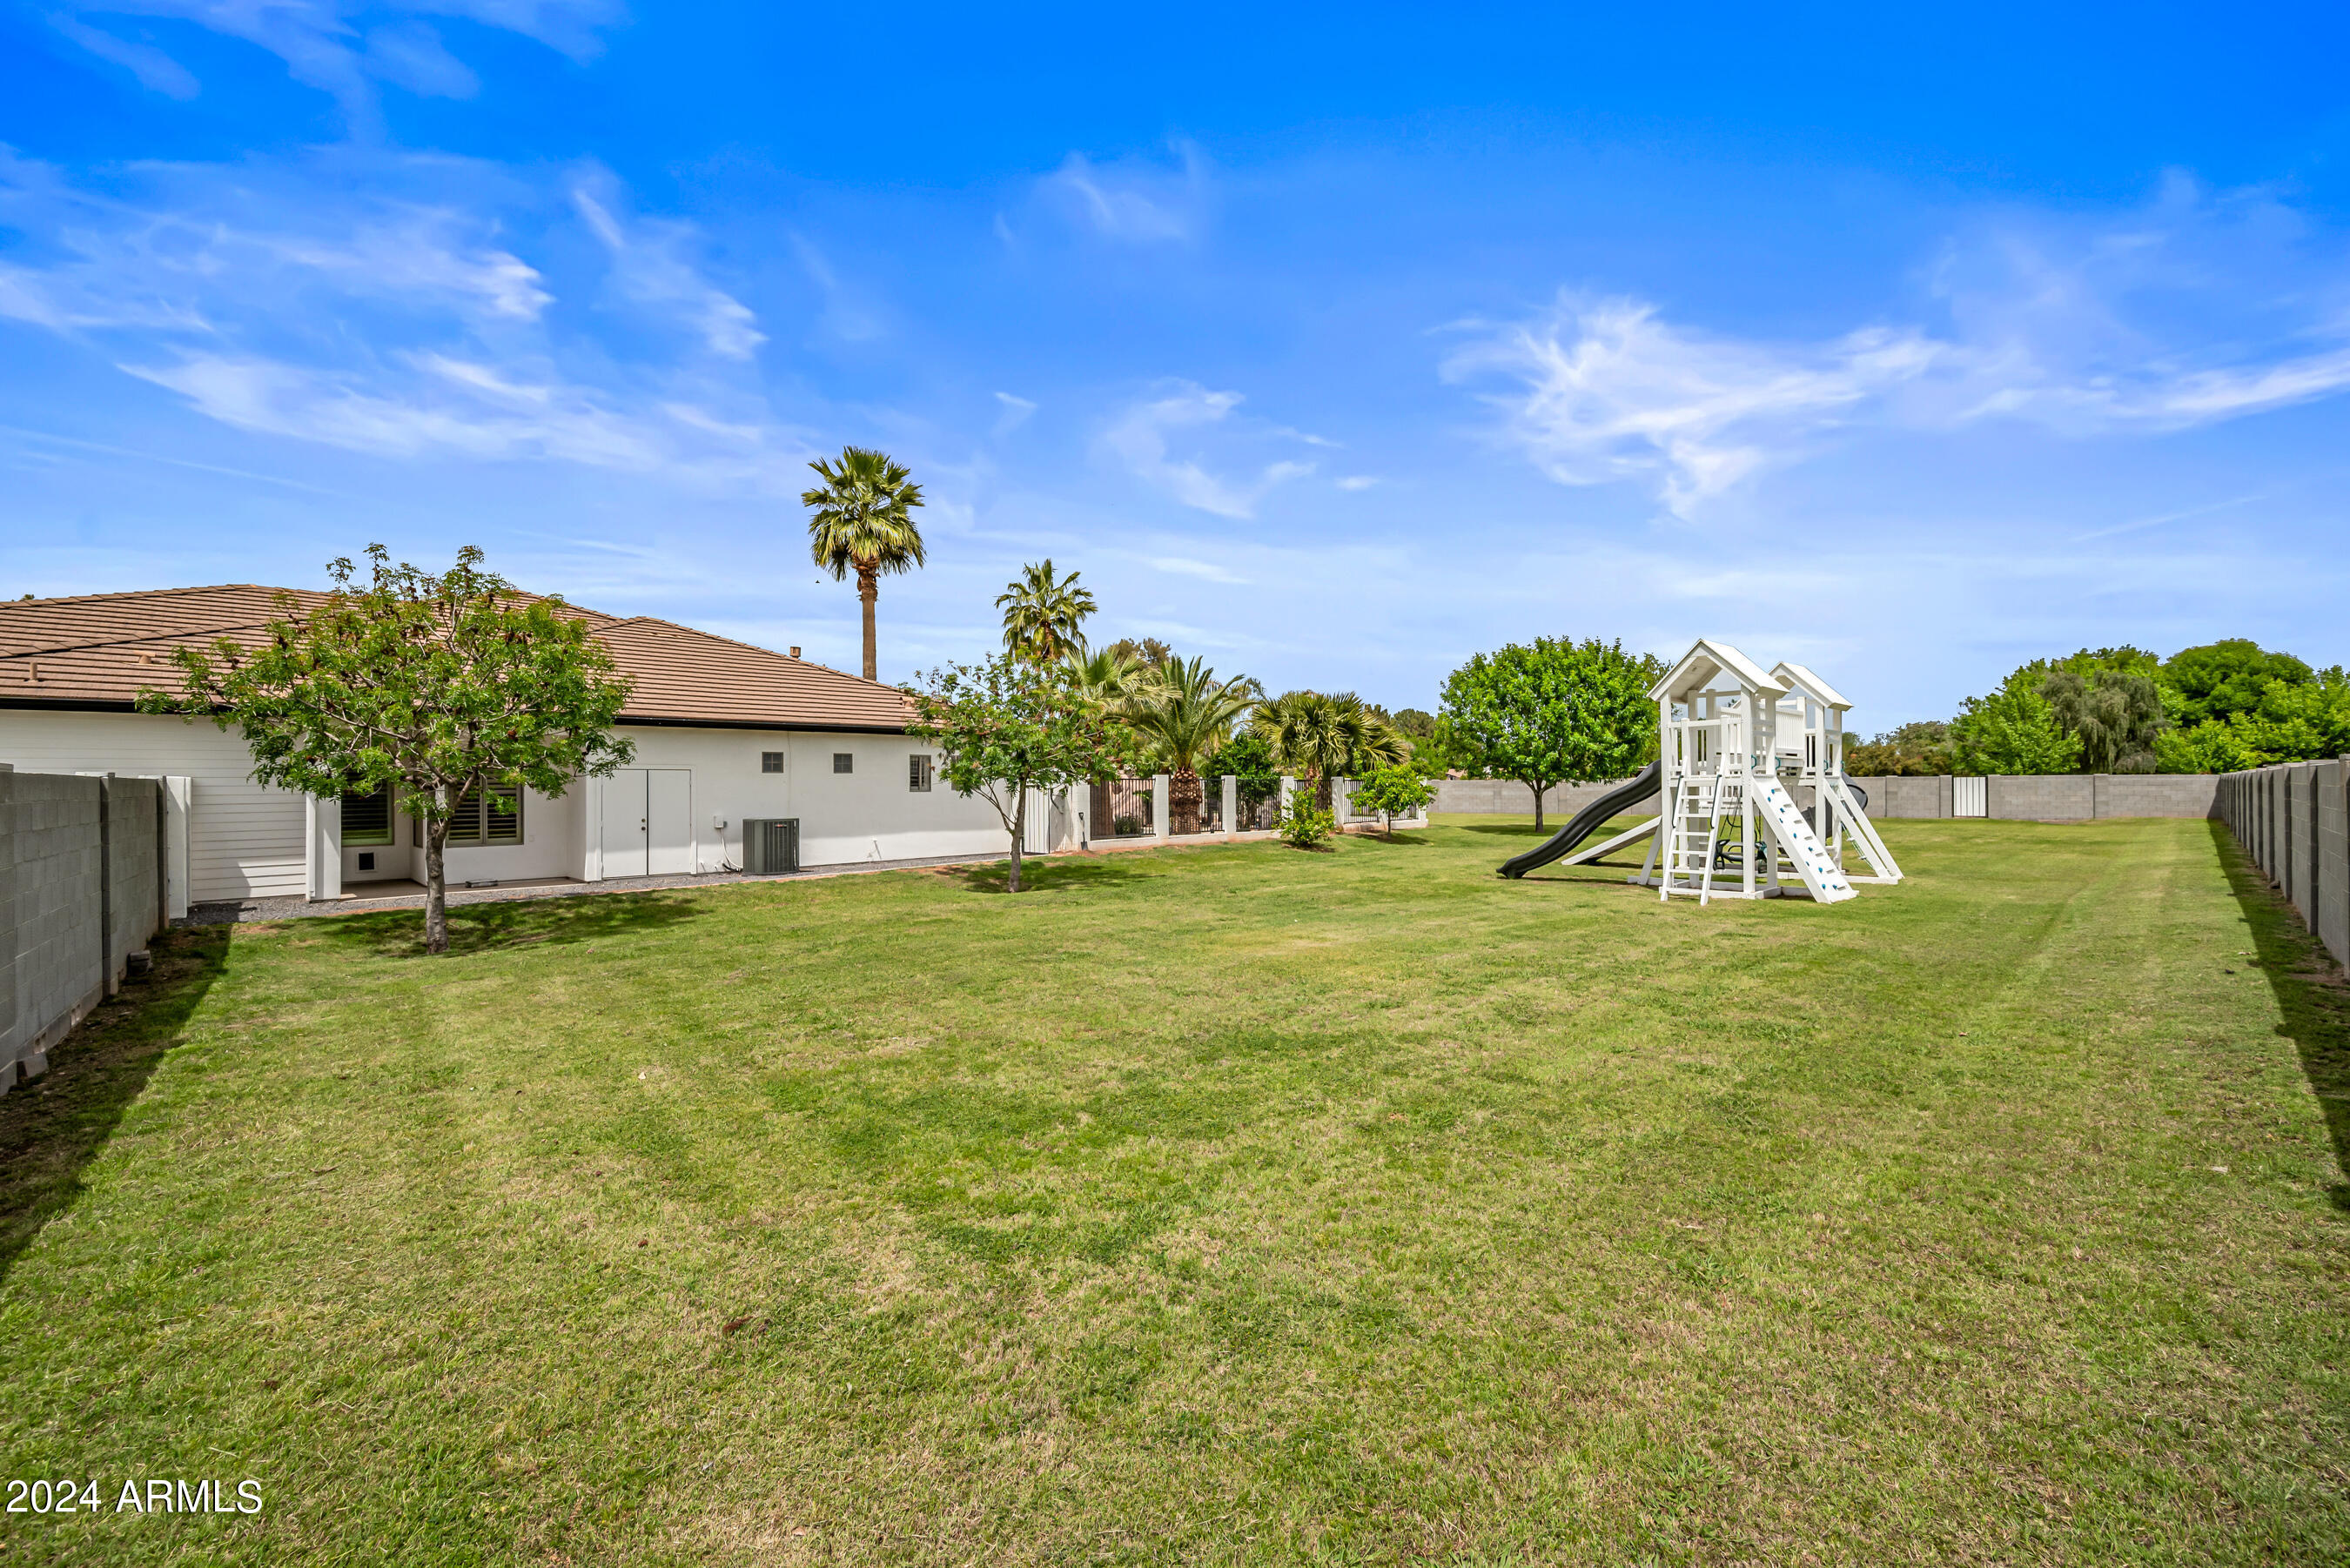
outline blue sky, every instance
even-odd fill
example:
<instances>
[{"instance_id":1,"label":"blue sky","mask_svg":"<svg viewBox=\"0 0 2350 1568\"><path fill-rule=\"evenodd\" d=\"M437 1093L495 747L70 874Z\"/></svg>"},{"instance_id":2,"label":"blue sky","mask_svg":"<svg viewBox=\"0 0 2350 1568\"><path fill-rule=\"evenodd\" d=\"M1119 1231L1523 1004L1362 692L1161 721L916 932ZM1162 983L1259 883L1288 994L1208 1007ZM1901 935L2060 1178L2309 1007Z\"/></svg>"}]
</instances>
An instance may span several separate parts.
<instances>
[{"instance_id":1,"label":"blue sky","mask_svg":"<svg viewBox=\"0 0 2350 1568\"><path fill-rule=\"evenodd\" d=\"M1856 697L1862 728L1945 713L2025 657L2126 640L2158 649L2243 634L2325 664L2349 659L2350 13L2338 6L1720 8L1660 22L1626 7L1039 9L623 5L615 1L48 0L0 15L0 590L52 594L239 580L308 585L372 539L425 564L476 542L517 582L614 612L656 614L854 667L856 597L807 566L799 494L809 457L851 441L886 447L926 481L931 565L881 597L884 677L980 652L994 640L993 597L1024 560L1077 567L1103 602L1097 635L1157 634L1229 670L1422 708L1468 653L1541 634L1609 637L1669 654L1700 634L1811 663Z\"/></svg>"}]
</instances>

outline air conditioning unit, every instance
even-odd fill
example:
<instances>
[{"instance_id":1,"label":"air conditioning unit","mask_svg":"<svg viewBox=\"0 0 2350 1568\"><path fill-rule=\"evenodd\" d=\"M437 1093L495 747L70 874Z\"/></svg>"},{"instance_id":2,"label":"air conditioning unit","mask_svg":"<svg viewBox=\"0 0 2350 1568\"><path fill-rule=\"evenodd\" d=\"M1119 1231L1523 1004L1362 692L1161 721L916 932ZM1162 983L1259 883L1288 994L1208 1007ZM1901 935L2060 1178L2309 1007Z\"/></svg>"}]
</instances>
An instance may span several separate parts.
<instances>
[{"instance_id":1,"label":"air conditioning unit","mask_svg":"<svg viewBox=\"0 0 2350 1568\"><path fill-rule=\"evenodd\" d=\"M744 873L751 875L777 875L799 870L799 827L798 819L744 819L742 824Z\"/></svg>"}]
</instances>

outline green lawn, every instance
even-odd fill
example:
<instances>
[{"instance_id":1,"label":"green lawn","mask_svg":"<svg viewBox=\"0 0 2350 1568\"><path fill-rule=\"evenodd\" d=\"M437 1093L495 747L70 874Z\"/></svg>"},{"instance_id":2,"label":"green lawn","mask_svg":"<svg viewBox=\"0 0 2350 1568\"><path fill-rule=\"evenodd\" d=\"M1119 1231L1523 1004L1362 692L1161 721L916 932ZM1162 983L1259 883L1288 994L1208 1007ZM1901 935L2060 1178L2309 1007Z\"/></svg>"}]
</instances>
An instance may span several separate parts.
<instances>
[{"instance_id":1,"label":"green lawn","mask_svg":"<svg viewBox=\"0 0 2350 1568\"><path fill-rule=\"evenodd\" d=\"M10 1475L98 1478L106 1511L61 1520L0 1513L5 1563L2332 1563L2350 1560L2350 1211L2339 1165L2350 1076L2342 989L2207 823L1890 823L1911 882L1840 905L1659 903L1604 870L1502 882L1491 867L1533 840L1525 826L1475 817L1317 856L1271 846L1127 853L1041 868L1038 892L1002 897L1000 873L920 872L463 909L452 956L417 957L413 913L176 934L160 966L0 1108L0 1424ZM125 1479L259 1480L255 1517L114 1513Z\"/></svg>"}]
</instances>

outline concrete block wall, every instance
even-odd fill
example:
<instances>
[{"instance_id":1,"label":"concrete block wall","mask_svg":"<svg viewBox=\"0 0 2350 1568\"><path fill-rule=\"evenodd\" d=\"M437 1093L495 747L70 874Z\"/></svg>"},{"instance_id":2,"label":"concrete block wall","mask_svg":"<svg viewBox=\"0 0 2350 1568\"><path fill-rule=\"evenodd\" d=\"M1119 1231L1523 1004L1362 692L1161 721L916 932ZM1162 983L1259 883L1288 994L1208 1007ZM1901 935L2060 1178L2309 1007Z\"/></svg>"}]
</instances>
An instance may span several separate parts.
<instances>
[{"instance_id":1,"label":"concrete block wall","mask_svg":"<svg viewBox=\"0 0 2350 1568\"><path fill-rule=\"evenodd\" d=\"M2216 814L2246 850L2252 862L2285 897L2336 961L2350 967L2350 758L2325 762L2285 763L2222 776L2218 782Z\"/></svg>"},{"instance_id":2,"label":"concrete block wall","mask_svg":"<svg viewBox=\"0 0 2350 1568\"><path fill-rule=\"evenodd\" d=\"M1438 780L1432 811L1445 813L1532 815L1534 809L1533 792L1525 784L1511 780ZM1555 818L1561 823L1623 782L1553 785L1543 794L1544 824ZM1625 806L1623 815L1655 815L1660 808L1653 794L1646 801Z\"/></svg>"},{"instance_id":3,"label":"concrete block wall","mask_svg":"<svg viewBox=\"0 0 2350 1568\"><path fill-rule=\"evenodd\" d=\"M2096 815L2094 784L2089 775L2051 774L2043 775L1993 775L1987 781L1988 814L1992 818L2043 820L2090 820Z\"/></svg>"},{"instance_id":4,"label":"concrete block wall","mask_svg":"<svg viewBox=\"0 0 2350 1568\"><path fill-rule=\"evenodd\" d=\"M2313 775L2315 817L2313 837L2316 872L2314 929L2327 949L2346 966L2350 966L2350 763L2338 761L2316 764Z\"/></svg>"},{"instance_id":5,"label":"concrete block wall","mask_svg":"<svg viewBox=\"0 0 2350 1568\"><path fill-rule=\"evenodd\" d=\"M1877 819L1910 818L1940 818L1951 815L1951 780L1946 776L1877 776L1853 780L1868 797L1867 815Z\"/></svg>"},{"instance_id":6,"label":"concrete block wall","mask_svg":"<svg viewBox=\"0 0 2350 1568\"><path fill-rule=\"evenodd\" d=\"M2134 816L2209 817L2217 815L2218 775L2063 775L1991 776L1987 786L1989 815L1995 818L2062 821ZM1853 780L1868 796L1867 813L1873 818L1948 818L1953 815L1953 780L1947 776L1869 776ZM1523 784L1500 780L1447 780L1440 783L1434 810L1441 812L1532 814L1534 794ZM1614 784L1555 785L1544 794L1544 821L1555 815L1561 822ZM1625 810L1627 815L1657 813L1659 807L1654 797Z\"/></svg>"},{"instance_id":7,"label":"concrete block wall","mask_svg":"<svg viewBox=\"0 0 2350 1568\"><path fill-rule=\"evenodd\" d=\"M48 1050L120 982L130 953L162 924L157 784L151 781L17 773L0 767L0 1094L46 1069Z\"/></svg>"}]
</instances>

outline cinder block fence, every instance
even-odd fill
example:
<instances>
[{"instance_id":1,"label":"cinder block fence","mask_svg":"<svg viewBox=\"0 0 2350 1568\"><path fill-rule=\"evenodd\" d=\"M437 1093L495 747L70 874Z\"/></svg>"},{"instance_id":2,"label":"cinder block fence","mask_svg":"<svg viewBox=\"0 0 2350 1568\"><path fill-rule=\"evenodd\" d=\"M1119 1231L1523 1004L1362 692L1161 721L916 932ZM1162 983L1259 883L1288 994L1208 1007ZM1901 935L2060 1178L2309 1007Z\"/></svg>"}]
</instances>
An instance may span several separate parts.
<instances>
[{"instance_id":1,"label":"cinder block fence","mask_svg":"<svg viewBox=\"0 0 2350 1568\"><path fill-rule=\"evenodd\" d=\"M165 922L165 802L159 780L21 773L0 763L0 1095L46 1070L47 1050L120 984L131 958Z\"/></svg>"},{"instance_id":2,"label":"cinder block fence","mask_svg":"<svg viewBox=\"0 0 2350 1568\"><path fill-rule=\"evenodd\" d=\"M2068 821L2129 816L2214 816L2219 775L2140 774L2080 774L2076 775L1998 776L1962 782L1949 776L1860 777L1852 781L1868 795L1868 814L1875 818L1945 818L1963 815L2014 819ZM1440 812L1526 814L1533 810L1533 794L1525 784L1507 780L1449 780L1440 783L1434 809ZM1614 784L1556 785L1544 793L1544 817L1556 815L1562 822ZM1654 814L1659 808L1654 798L1625 809L1625 815ZM1961 783L1979 786L1971 809L1961 801Z\"/></svg>"},{"instance_id":3,"label":"cinder block fence","mask_svg":"<svg viewBox=\"0 0 2350 1568\"><path fill-rule=\"evenodd\" d=\"M2330 761L2285 763L2220 776L2218 815L2337 961L2350 966L2350 757Z\"/></svg>"}]
</instances>

